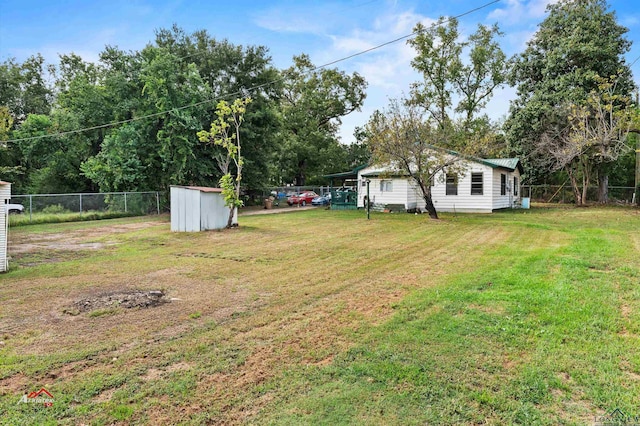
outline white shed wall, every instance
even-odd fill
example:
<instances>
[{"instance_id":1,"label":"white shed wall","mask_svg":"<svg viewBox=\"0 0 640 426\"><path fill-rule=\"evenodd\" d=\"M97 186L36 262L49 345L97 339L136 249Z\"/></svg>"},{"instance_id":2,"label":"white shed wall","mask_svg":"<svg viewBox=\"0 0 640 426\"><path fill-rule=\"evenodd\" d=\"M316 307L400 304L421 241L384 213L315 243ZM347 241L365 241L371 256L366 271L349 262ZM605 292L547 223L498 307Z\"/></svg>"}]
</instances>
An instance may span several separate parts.
<instances>
[{"instance_id":1,"label":"white shed wall","mask_svg":"<svg viewBox=\"0 0 640 426\"><path fill-rule=\"evenodd\" d=\"M229 213L229 208L224 205L224 199L221 193L208 193L202 192L200 201L201 203L201 215L200 222L202 230L221 229L226 227ZM237 208L234 213L233 223L237 225Z\"/></svg>"},{"instance_id":2,"label":"white shed wall","mask_svg":"<svg viewBox=\"0 0 640 426\"><path fill-rule=\"evenodd\" d=\"M186 189L188 188L171 187L171 230L175 232L197 232L201 231L200 216L201 218L201 192L196 190Z\"/></svg>"},{"instance_id":3,"label":"white shed wall","mask_svg":"<svg viewBox=\"0 0 640 426\"><path fill-rule=\"evenodd\" d=\"M4 272L8 270L8 242L7 244L8 236L8 212L6 204L8 203L11 197L11 184L4 182L0 184L0 272Z\"/></svg>"},{"instance_id":4,"label":"white shed wall","mask_svg":"<svg viewBox=\"0 0 640 426\"><path fill-rule=\"evenodd\" d=\"M224 200L223 195L219 192L211 192L211 188L189 187L171 187L171 230L177 232L196 232L215 229L221 229L226 227L228 219L229 210L224 204ZM233 223L237 225L237 208L234 217Z\"/></svg>"}]
</instances>

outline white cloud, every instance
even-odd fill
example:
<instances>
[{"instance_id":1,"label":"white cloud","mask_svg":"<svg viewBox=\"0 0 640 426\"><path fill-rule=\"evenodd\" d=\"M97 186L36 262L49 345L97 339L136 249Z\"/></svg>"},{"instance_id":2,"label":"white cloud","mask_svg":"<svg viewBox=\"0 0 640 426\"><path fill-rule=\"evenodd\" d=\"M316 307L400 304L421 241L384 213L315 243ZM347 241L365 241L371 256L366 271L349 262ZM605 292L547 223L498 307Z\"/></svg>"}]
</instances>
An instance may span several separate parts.
<instances>
[{"instance_id":1,"label":"white cloud","mask_svg":"<svg viewBox=\"0 0 640 426\"><path fill-rule=\"evenodd\" d=\"M316 20L312 20L305 17L293 17L280 15L273 13L269 13L256 18L254 22L261 27L272 31L281 32L301 33L320 34L324 32L324 25L320 22Z\"/></svg>"},{"instance_id":2,"label":"white cloud","mask_svg":"<svg viewBox=\"0 0 640 426\"><path fill-rule=\"evenodd\" d=\"M333 48L338 52L345 54L350 54L370 49L375 46L367 37L362 35L359 31L355 31L355 34L344 37L333 35L329 36L333 42Z\"/></svg>"},{"instance_id":3,"label":"white cloud","mask_svg":"<svg viewBox=\"0 0 640 426\"><path fill-rule=\"evenodd\" d=\"M640 16L628 14L623 16L620 19L620 23L624 26L629 28L637 26L640 22Z\"/></svg>"},{"instance_id":4,"label":"white cloud","mask_svg":"<svg viewBox=\"0 0 640 426\"><path fill-rule=\"evenodd\" d=\"M341 69L350 72L356 71L364 77L368 83L367 96L361 112L355 112L344 118L341 130L341 140L349 144L353 139L353 132L356 126L363 126L375 109L380 109L387 105L389 98L397 98L410 91L410 84L419 79L419 75L410 67L416 52L403 39L337 65ZM386 12L364 25L341 33L337 31L330 36L332 43L330 47L311 56L315 63L325 63L347 55L363 51L411 33L416 23L421 22L426 26L433 24L436 20L416 13L410 10L395 12Z\"/></svg>"},{"instance_id":5,"label":"white cloud","mask_svg":"<svg viewBox=\"0 0 640 426\"><path fill-rule=\"evenodd\" d=\"M346 7L338 2L321 2L317 4L305 3L285 2L269 8L255 11L253 15L253 22L258 26L271 31L287 33L298 33L320 35L326 35L332 28L336 28L349 19L349 11L354 7Z\"/></svg>"},{"instance_id":6,"label":"white cloud","mask_svg":"<svg viewBox=\"0 0 640 426\"><path fill-rule=\"evenodd\" d=\"M487 16L487 20L492 21L497 21L501 27L506 26L519 26L526 22L537 21L546 14L546 7L550 4L555 4L560 0L506 0L506 7L496 9Z\"/></svg>"}]
</instances>

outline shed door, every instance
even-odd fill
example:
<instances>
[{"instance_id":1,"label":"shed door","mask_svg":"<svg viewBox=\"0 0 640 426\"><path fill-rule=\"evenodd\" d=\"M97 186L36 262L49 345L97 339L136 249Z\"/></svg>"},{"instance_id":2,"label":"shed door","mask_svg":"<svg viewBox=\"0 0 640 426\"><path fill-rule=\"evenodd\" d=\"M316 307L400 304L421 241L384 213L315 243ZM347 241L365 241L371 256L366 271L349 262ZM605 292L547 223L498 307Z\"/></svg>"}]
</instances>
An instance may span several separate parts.
<instances>
[{"instance_id":1,"label":"shed door","mask_svg":"<svg viewBox=\"0 0 640 426\"><path fill-rule=\"evenodd\" d=\"M198 232L201 230L200 223L200 191L181 188L171 188L171 227L172 231L187 232Z\"/></svg>"}]
</instances>

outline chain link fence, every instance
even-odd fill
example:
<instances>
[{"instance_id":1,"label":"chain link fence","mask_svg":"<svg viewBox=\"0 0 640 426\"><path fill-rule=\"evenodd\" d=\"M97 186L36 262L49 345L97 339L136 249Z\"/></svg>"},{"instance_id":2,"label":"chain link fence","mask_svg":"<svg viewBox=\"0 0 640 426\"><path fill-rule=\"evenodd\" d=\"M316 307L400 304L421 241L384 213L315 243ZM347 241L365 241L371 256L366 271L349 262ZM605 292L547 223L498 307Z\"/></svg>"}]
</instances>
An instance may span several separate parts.
<instances>
[{"instance_id":1,"label":"chain link fence","mask_svg":"<svg viewBox=\"0 0 640 426\"><path fill-rule=\"evenodd\" d=\"M570 185L522 185L522 196L530 198L533 202L556 203L575 203L575 199ZM632 204L634 197L634 187L608 186L608 202L612 204ZM595 201L598 200L598 187L592 186L587 188L587 200Z\"/></svg>"},{"instance_id":2,"label":"chain link fence","mask_svg":"<svg viewBox=\"0 0 640 426\"><path fill-rule=\"evenodd\" d=\"M23 213L31 218L38 214L52 214L104 212L121 213L129 215L161 214L162 194L158 191L153 192L121 192L99 193L51 194L30 194L12 195L11 203L24 205Z\"/></svg>"}]
</instances>

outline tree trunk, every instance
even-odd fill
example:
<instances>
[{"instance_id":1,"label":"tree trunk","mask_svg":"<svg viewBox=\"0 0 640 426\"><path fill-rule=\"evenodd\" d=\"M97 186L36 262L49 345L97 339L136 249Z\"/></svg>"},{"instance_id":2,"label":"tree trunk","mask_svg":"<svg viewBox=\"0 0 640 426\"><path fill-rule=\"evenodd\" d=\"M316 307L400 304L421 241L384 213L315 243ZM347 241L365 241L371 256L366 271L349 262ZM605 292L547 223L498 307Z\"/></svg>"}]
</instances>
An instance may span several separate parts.
<instances>
[{"instance_id":1,"label":"tree trunk","mask_svg":"<svg viewBox=\"0 0 640 426\"><path fill-rule=\"evenodd\" d=\"M588 181L587 179L583 177L582 192L581 206L582 205L586 205L587 197L588 185Z\"/></svg>"},{"instance_id":2,"label":"tree trunk","mask_svg":"<svg viewBox=\"0 0 640 426\"><path fill-rule=\"evenodd\" d=\"M598 201L603 204L608 203L608 182L609 184L608 174L599 174L598 179Z\"/></svg>"},{"instance_id":3,"label":"tree trunk","mask_svg":"<svg viewBox=\"0 0 640 426\"><path fill-rule=\"evenodd\" d=\"M423 198L424 198L425 202L425 206L429 215L431 219L438 219L438 217L437 212L433 203L431 195L424 194Z\"/></svg>"},{"instance_id":4,"label":"tree trunk","mask_svg":"<svg viewBox=\"0 0 640 426\"><path fill-rule=\"evenodd\" d=\"M581 159L583 175L582 180L582 196L581 205L586 205L588 197L588 187L591 180L591 170L592 172L591 166L586 158Z\"/></svg>"},{"instance_id":5,"label":"tree trunk","mask_svg":"<svg viewBox=\"0 0 640 426\"><path fill-rule=\"evenodd\" d=\"M230 211L229 213L228 220L226 228L232 228L233 226L233 220L235 211L235 207L230 207Z\"/></svg>"},{"instance_id":6,"label":"tree trunk","mask_svg":"<svg viewBox=\"0 0 640 426\"><path fill-rule=\"evenodd\" d=\"M568 174L573 194L574 194L575 200L576 205L578 206L582 205L582 198L580 188L579 188L577 180L573 172L570 168L570 166L569 165L566 169Z\"/></svg>"},{"instance_id":7,"label":"tree trunk","mask_svg":"<svg viewBox=\"0 0 640 426\"><path fill-rule=\"evenodd\" d=\"M294 185L297 186L305 186L306 180L304 174L300 173L295 177L295 181Z\"/></svg>"},{"instance_id":8,"label":"tree trunk","mask_svg":"<svg viewBox=\"0 0 640 426\"><path fill-rule=\"evenodd\" d=\"M413 176L420 189L422 193L423 197L425 201L425 207L431 219L438 219L437 211L434 204L433 204L430 184L428 181L426 184L420 179Z\"/></svg>"},{"instance_id":9,"label":"tree trunk","mask_svg":"<svg viewBox=\"0 0 640 426\"><path fill-rule=\"evenodd\" d=\"M305 186L306 182L306 167L307 163L306 160L301 160L303 161L298 162L298 171L295 177L295 186Z\"/></svg>"}]
</instances>

